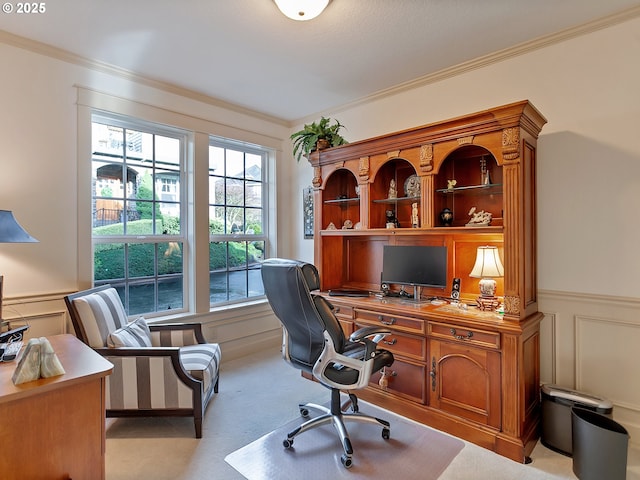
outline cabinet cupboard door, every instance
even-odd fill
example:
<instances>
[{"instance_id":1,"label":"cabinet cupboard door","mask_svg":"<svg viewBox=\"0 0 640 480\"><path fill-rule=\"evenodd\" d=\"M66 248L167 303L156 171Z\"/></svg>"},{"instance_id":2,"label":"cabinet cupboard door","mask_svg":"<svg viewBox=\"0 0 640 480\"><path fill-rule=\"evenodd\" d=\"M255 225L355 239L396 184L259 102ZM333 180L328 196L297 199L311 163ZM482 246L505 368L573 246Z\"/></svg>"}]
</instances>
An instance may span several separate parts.
<instances>
[{"instance_id":1,"label":"cabinet cupboard door","mask_svg":"<svg viewBox=\"0 0 640 480\"><path fill-rule=\"evenodd\" d=\"M387 367L388 381L387 391L391 392L416 402L424 404L426 399L425 384L425 365L408 361L403 359L395 358L391 367ZM378 372L371 376L370 385L376 389L380 388L379 383L381 374Z\"/></svg>"},{"instance_id":2,"label":"cabinet cupboard door","mask_svg":"<svg viewBox=\"0 0 640 480\"><path fill-rule=\"evenodd\" d=\"M430 344L429 376L429 390L430 406L448 412L491 427L500 428L501 399L500 384L500 353L456 343L431 340Z\"/></svg>"}]
</instances>

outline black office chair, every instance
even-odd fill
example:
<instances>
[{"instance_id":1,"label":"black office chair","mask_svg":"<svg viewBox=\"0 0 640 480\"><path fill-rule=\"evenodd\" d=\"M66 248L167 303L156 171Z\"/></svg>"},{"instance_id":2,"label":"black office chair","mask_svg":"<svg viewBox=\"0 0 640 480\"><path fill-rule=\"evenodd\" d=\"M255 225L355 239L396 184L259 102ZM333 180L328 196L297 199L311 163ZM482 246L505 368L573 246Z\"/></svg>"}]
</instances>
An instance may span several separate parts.
<instances>
[{"instance_id":1,"label":"black office chair","mask_svg":"<svg viewBox=\"0 0 640 480\"><path fill-rule=\"evenodd\" d=\"M353 450L344 421L355 421L373 423L382 427L382 437L387 440L390 435L390 425L387 421L360 413L358 409L357 397L348 391L364 388L368 385L372 374L390 366L394 361L392 353L377 348L377 342L392 332L374 327L366 327L355 332L347 339L333 311L333 307L324 297L310 292L319 289L319 276L315 265L294 260L280 259L269 259L262 263L262 277L266 296L275 314L283 325L283 358L295 367L310 374L322 384L331 390L331 404L329 408L310 403L299 405L300 413L305 418L309 416L309 408L324 413L307 421L289 433L283 442L284 448L291 448L295 437L312 428L332 422L339 434L344 450L341 460L346 469L351 467ZM341 406L340 391L346 390L349 398Z\"/></svg>"}]
</instances>

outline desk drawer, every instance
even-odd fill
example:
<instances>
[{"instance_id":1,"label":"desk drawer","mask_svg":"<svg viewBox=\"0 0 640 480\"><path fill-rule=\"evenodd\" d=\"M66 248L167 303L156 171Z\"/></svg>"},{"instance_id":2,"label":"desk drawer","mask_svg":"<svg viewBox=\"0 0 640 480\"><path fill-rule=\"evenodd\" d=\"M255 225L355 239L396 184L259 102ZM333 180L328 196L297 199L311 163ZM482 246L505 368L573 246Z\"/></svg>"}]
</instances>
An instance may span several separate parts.
<instances>
[{"instance_id":1,"label":"desk drawer","mask_svg":"<svg viewBox=\"0 0 640 480\"><path fill-rule=\"evenodd\" d=\"M357 322L362 322L368 325L380 326L384 326L394 330L420 334L424 334L425 328L425 324L424 320L396 315L365 310L356 309L355 314L355 318Z\"/></svg>"},{"instance_id":2,"label":"desk drawer","mask_svg":"<svg viewBox=\"0 0 640 480\"><path fill-rule=\"evenodd\" d=\"M379 347L395 354L424 361L426 358L426 338L423 336L417 336L398 332L394 330L391 334L387 336L378 343ZM369 325L358 323L356 323L356 329L358 329Z\"/></svg>"},{"instance_id":3,"label":"desk drawer","mask_svg":"<svg viewBox=\"0 0 640 480\"><path fill-rule=\"evenodd\" d=\"M351 305L347 305L339 303L332 303L334 306L334 312L337 317L344 319L353 319L353 308Z\"/></svg>"},{"instance_id":4,"label":"desk drawer","mask_svg":"<svg viewBox=\"0 0 640 480\"><path fill-rule=\"evenodd\" d=\"M398 394L411 400L424 404L426 401L426 367L423 365L415 364L401 360L395 359L393 364L389 367L386 367L388 383L386 391ZM379 382L382 373L378 372L372 376L370 385L374 388L381 389Z\"/></svg>"},{"instance_id":5,"label":"desk drawer","mask_svg":"<svg viewBox=\"0 0 640 480\"><path fill-rule=\"evenodd\" d=\"M445 324L429 322L428 327L428 336L441 339L484 347L496 349L500 349L500 336L499 332L494 332L460 326L453 324Z\"/></svg>"}]
</instances>

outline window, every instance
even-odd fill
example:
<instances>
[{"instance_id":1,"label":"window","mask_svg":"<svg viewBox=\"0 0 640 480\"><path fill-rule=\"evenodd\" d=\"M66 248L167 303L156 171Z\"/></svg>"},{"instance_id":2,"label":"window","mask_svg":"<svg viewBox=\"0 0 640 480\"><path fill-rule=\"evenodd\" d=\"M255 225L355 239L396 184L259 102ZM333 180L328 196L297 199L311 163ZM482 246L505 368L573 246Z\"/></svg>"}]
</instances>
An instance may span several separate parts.
<instances>
[{"instance_id":1,"label":"window","mask_svg":"<svg viewBox=\"0 0 640 480\"><path fill-rule=\"evenodd\" d=\"M94 285L110 283L118 290L129 315L185 308L185 259L184 250L187 246L184 222L184 194L181 190L185 168L186 133L180 130L96 114L92 116L92 235L94 257Z\"/></svg>"},{"instance_id":2,"label":"window","mask_svg":"<svg viewBox=\"0 0 640 480\"><path fill-rule=\"evenodd\" d=\"M267 152L256 148L233 142L212 138L209 147L209 184L210 268L210 301L211 305L244 300L264 295L259 263L264 257L267 240L266 221L265 167L267 163Z\"/></svg>"}]
</instances>

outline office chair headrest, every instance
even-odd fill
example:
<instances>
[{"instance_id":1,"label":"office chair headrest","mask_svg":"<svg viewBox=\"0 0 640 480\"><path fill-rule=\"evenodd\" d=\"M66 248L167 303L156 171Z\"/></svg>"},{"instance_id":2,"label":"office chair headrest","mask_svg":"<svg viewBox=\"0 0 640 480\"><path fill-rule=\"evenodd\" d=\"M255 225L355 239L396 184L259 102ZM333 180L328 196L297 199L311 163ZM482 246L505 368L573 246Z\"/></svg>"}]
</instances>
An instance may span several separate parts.
<instances>
[{"instance_id":1,"label":"office chair headrest","mask_svg":"<svg viewBox=\"0 0 640 480\"><path fill-rule=\"evenodd\" d=\"M264 261L263 265L290 267L294 266L299 267L310 291L312 291L320 288L320 280L317 268L312 264L305 262L296 260L277 258L272 258Z\"/></svg>"}]
</instances>

